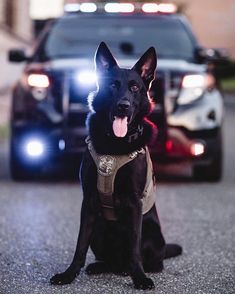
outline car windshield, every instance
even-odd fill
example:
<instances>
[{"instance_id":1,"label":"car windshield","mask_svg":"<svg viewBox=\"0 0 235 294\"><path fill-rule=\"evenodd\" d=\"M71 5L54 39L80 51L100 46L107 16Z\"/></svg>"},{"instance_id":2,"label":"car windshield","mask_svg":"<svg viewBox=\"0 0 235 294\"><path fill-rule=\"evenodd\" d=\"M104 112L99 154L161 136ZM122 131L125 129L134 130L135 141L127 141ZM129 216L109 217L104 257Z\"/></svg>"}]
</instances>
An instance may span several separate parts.
<instances>
[{"instance_id":1,"label":"car windshield","mask_svg":"<svg viewBox=\"0 0 235 294\"><path fill-rule=\"evenodd\" d=\"M93 16L89 15L83 16L72 15L67 17L63 18L56 22L47 36L40 51L41 59L69 58L74 57L92 57L97 47L101 41L105 42L112 48L112 52L118 56L135 57L141 55L148 47L153 46L156 48L158 57L167 59L172 58L176 59L193 60L195 41L185 28L181 21L177 17L165 16L167 15L149 16L102 16L101 15Z\"/></svg>"}]
</instances>

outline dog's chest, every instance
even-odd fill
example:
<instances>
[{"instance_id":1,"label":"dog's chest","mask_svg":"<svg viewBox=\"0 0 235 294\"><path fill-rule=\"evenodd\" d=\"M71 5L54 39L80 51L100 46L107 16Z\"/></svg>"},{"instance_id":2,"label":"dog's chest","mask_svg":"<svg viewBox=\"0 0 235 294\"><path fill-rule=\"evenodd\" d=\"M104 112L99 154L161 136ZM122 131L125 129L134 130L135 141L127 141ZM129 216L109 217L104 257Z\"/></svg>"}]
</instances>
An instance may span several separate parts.
<instances>
[{"instance_id":1,"label":"dog's chest","mask_svg":"<svg viewBox=\"0 0 235 294\"><path fill-rule=\"evenodd\" d=\"M146 154L147 166L147 171L146 182L142 197L143 206L142 213L144 214L151 209L155 202L155 187L153 179L153 174L152 163L150 157L149 152L147 148L143 148L139 150L126 155L100 155L96 153L92 145L91 140L87 139L88 148L97 168L97 189L98 189L101 202L103 215L105 219L110 220L118 220L115 212L115 208L113 195L114 189L114 183L116 175L119 169L123 166L129 162L133 160L141 154Z\"/></svg>"}]
</instances>

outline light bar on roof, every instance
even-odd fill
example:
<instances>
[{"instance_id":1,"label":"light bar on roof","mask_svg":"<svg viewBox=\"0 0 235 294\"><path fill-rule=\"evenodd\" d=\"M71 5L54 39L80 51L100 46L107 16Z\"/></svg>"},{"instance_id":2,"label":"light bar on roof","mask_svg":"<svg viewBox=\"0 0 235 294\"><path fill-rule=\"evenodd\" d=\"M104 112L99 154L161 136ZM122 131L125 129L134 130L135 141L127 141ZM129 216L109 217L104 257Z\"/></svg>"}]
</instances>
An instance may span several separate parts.
<instances>
[{"instance_id":1,"label":"light bar on roof","mask_svg":"<svg viewBox=\"0 0 235 294\"><path fill-rule=\"evenodd\" d=\"M129 13L133 12L135 9L134 5L131 3L120 3L120 12Z\"/></svg>"},{"instance_id":2,"label":"light bar on roof","mask_svg":"<svg viewBox=\"0 0 235 294\"><path fill-rule=\"evenodd\" d=\"M175 4L171 3L162 3L158 5L159 11L159 12L166 13L175 13L177 10L177 8Z\"/></svg>"},{"instance_id":3,"label":"light bar on roof","mask_svg":"<svg viewBox=\"0 0 235 294\"><path fill-rule=\"evenodd\" d=\"M135 8L134 4L130 3L106 3L104 7L105 11L109 13L129 13L134 12Z\"/></svg>"},{"instance_id":4,"label":"light bar on roof","mask_svg":"<svg viewBox=\"0 0 235 294\"><path fill-rule=\"evenodd\" d=\"M80 4L76 3L68 3L64 5L64 11L67 12L78 12L80 8Z\"/></svg>"},{"instance_id":5,"label":"light bar on roof","mask_svg":"<svg viewBox=\"0 0 235 294\"><path fill-rule=\"evenodd\" d=\"M177 7L175 4L171 3L159 3L161 4L148 2L144 3L134 3L124 2L118 3L120 2L100 3L96 4L92 2L84 2L82 3L69 3L64 5L64 11L67 12L78 12L78 11L86 13L90 13L95 12L98 10L102 11L103 10L104 10L108 13L131 13L135 11L137 12L142 10L145 13L174 13L177 11Z\"/></svg>"},{"instance_id":6,"label":"light bar on roof","mask_svg":"<svg viewBox=\"0 0 235 294\"><path fill-rule=\"evenodd\" d=\"M85 2L87 3L82 3L80 6L80 10L81 12L90 13L95 12L97 9L97 5L95 3L89 2Z\"/></svg>"},{"instance_id":7,"label":"light bar on roof","mask_svg":"<svg viewBox=\"0 0 235 294\"><path fill-rule=\"evenodd\" d=\"M148 13L155 13L159 11L159 9L158 4L154 3L144 3L142 6L142 8L143 12Z\"/></svg>"},{"instance_id":8,"label":"light bar on roof","mask_svg":"<svg viewBox=\"0 0 235 294\"><path fill-rule=\"evenodd\" d=\"M119 11L119 3L109 3L105 4L104 8L106 12L111 13L118 13Z\"/></svg>"}]
</instances>

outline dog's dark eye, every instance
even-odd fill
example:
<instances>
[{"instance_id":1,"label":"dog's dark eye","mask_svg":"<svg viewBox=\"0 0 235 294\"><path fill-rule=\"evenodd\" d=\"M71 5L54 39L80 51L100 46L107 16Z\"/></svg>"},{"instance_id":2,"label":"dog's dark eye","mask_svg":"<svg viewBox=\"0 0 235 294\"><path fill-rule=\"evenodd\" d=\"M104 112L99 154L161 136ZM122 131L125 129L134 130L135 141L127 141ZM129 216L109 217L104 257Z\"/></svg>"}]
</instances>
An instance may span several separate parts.
<instances>
[{"instance_id":1,"label":"dog's dark eye","mask_svg":"<svg viewBox=\"0 0 235 294\"><path fill-rule=\"evenodd\" d=\"M111 88L115 89L117 87L115 83L111 83L110 85L110 89Z\"/></svg>"},{"instance_id":2,"label":"dog's dark eye","mask_svg":"<svg viewBox=\"0 0 235 294\"><path fill-rule=\"evenodd\" d=\"M111 83L110 84L110 88L113 89L118 89L120 86L120 82L119 81L115 81Z\"/></svg>"},{"instance_id":3,"label":"dog's dark eye","mask_svg":"<svg viewBox=\"0 0 235 294\"><path fill-rule=\"evenodd\" d=\"M136 92L139 91L139 86L135 84L131 86L130 89L132 92Z\"/></svg>"}]
</instances>

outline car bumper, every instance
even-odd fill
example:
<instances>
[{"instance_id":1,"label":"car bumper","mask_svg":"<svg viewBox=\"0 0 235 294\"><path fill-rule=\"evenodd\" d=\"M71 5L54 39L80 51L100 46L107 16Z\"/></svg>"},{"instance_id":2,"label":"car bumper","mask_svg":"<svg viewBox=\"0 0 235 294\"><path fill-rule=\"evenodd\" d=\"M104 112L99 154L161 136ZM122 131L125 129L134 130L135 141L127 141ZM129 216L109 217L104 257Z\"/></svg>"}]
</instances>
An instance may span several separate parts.
<instances>
[{"instance_id":1,"label":"car bumper","mask_svg":"<svg viewBox=\"0 0 235 294\"><path fill-rule=\"evenodd\" d=\"M85 127L65 129L58 127L48 128L36 126L24 126L22 125L14 130L11 137L12 145L18 146L17 148L22 157L28 158L32 157L27 150L28 143L36 141L41 142L44 151L42 155L34 158L32 163L37 164L43 163L50 159L51 160L55 160L64 158L68 159L69 157L73 159L80 158L86 147L85 140L88 134ZM164 142L159 142L158 139L149 146L151 154L153 159L163 163L179 161L210 161L212 155L216 146L220 132L220 128L215 128L210 130L196 131L190 131L184 128L168 127L167 134L167 140ZM198 143L203 145L204 150L202 154L196 155L192 153L193 145Z\"/></svg>"},{"instance_id":2,"label":"car bumper","mask_svg":"<svg viewBox=\"0 0 235 294\"><path fill-rule=\"evenodd\" d=\"M191 104L183 105L179 105L173 110L167 114L167 126L165 138L165 143L162 142L162 148L159 148L160 142L156 141L154 145L153 143L150 147L153 158L155 158L159 161L169 162L176 161L201 161L203 162L210 161L214 154L218 144L221 146L221 142L217 141L221 139L221 135L220 131L222 126L224 109L223 108L223 100L220 92L216 89L205 92L203 96ZM194 145L203 148L203 152L200 154L194 154Z\"/></svg>"},{"instance_id":3,"label":"car bumper","mask_svg":"<svg viewBox=\"0 0 235 294\"><path fill-rule=\"evenodd\" d=\"M150 151L153 159L159 162L165 163L178 162L183 162L187 161L200 163L208 163L212 160L218 141L220 137L220 128L215 128L210 130L196 131L192 132L182 128L173 127L169 127L167 134L167 139L160 153L158 148L154 148L158 145L153 142L150 146ZM200 151L195 150L195 145Z\"/></svg>"},{"instance_id":4,"label":"car bumper","mask_svg":"<svg viewBox=\"0 0 235 294\"><path fill-rule=\"evenodd\" d=\"M65 161L69 159L74 160L81 158L81 155L84 151L86 147L85 139L87 136L87 131L85 127L83 128L64 129L59 127L48 128L36 126L23 126L23 125L17 128L16 127L12 130L11 139L11 146L15 146L15 150L17 150L17 156L21 159L19 160L23 162L27 165L33 165L42 166L51 162L55 163L59 160ZM39 147L43 150L37 154L37 146L41 146Z\"/></svg>"}]
</instances>

